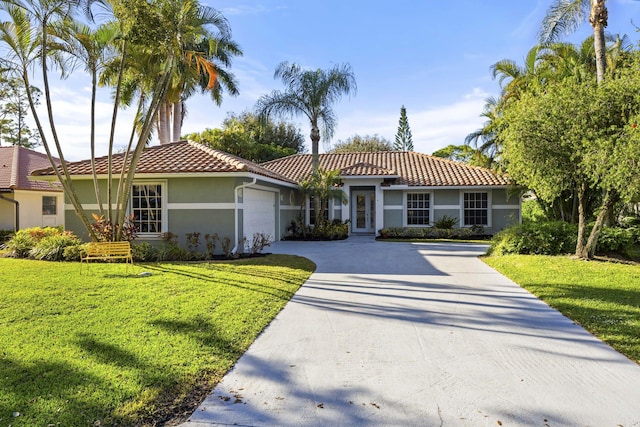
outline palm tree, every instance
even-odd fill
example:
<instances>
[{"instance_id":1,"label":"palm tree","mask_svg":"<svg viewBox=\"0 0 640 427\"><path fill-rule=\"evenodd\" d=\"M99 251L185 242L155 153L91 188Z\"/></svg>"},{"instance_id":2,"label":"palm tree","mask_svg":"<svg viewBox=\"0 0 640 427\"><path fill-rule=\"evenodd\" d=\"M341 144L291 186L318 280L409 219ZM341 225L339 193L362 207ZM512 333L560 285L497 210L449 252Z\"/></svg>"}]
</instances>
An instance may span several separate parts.
<instances>
[{"instance_id":1,"label":"palm tree","mask_svg":"<svg viewBox=\"0 0 640 427\"><path fill-rule=\"evenodd\" d=\"M302 115L307 117L311 126L310 136L312 143L312 161L314 170L318 168L319 139L329 141L334 134L337 123L337 119L332 107L343 95L349 95L357 91L355 77L349 64L338 65L328 70L304 70L298 65L294 63L283 62L278 65L274 74L274 78L280 78L286 86L286 91L274 90L271 94L262 96L258 101L256 107L259 116L266 120L271 114L285 116L294 115L292 116Z\"/></svg>"},{"instance_id":2,"label":"palm tree","mask_svg":"<svg viewBox=\"0 0 640 427\"><path fill-rule=\"evenodd\" d=\"M518 99L523 92L528 90L531 85L536 84L543 84L547 81L549 69L544 59L545 46L537 45L529 50L525 58L524 65L520 66L515 61L508 59L504 59L497 62L491 66L492 78L497 78L502 89L502 102L507 102L512 98Z\"/></svg>"},{"instance_id":3,"label":"palm tree","mask_svg":"<svg viewBox=\"0 0 640 427\"><path fill-rule=\"evenodd\" d=\"M542 24L542 28L539 37L541 43L546 44L557 41L560 35L575 31L587 18L593 29L593 36L595 56L596 74L597 83L603 81L606 69L606 47L605 28L608 22L608 11L606 7L606 0L555 0L548 10Z\"/></svg>"},{"instance_id":4,"label":"palm tree","mask_svg":"<svg viewBox=\"0 0 640 427\"><path fill-rule=\"evenodd\" d=\"M158 135L161 143L169 142L180 138L182 124L186 111L184 101L198 89L204 92L209 92L216 103L220 105L223 89L235 96L238 92L234 76L223 68L230 66L232 57L236 55L242 55L241 49L231 38L231 31L227 21L220 12L210 7L200 5L197 0L175 0L167 2L165 13L169 16L175 16L172 29L178 61L172 72L172 84L158 113Z\"/></svg>"}]
</instances>

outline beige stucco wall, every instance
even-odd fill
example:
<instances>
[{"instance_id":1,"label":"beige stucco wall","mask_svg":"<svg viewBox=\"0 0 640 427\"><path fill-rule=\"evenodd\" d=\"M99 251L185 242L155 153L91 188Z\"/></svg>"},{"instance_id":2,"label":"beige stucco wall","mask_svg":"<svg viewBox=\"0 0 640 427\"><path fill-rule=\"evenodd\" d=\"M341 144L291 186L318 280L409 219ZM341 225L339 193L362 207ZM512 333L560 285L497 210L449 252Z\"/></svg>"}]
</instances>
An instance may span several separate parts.
<instances>
[{"instance_id":1,"label":"beige stucco wall","mask_svg":"<svg viewBox=\"0 0 640 427\"><path fill-rule=\"evenodd\" d=\"M34 227L51 226L65 226L64 199L62 192L55 192L35 191L15 190L13 194L9 193L2 194L4 197L16 200L19 204L19 229ZM13 230L15 223L15 204L8 201L0 199L0 229L7 230ZM52 196L56 197L56 215L43 215L42 210L42 200L43 196Z\"/></svg>"}]
</instances>

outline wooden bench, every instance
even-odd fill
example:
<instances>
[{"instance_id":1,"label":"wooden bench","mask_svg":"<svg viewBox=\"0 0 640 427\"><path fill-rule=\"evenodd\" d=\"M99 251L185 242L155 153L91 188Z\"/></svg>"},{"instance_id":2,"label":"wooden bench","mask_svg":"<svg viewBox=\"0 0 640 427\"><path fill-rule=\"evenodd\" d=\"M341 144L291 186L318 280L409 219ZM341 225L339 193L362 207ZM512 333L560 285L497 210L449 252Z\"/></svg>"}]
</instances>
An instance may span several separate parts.
<instances>
[{"instance_id":1,"label":"wooden bench","mask_svg":"<svg viewBox=\"0 0 640 427\"><path fill-rule=\"evenodd\" d=\"M90 260L101 260L105 261L107 260L124 259L128 269L129 262L133 266L133 260L130 242L126 241L119 241L117 242L91 242L86 245L84 256L81 256L81 272L82 270L82 264L85 260L88 264Z\"/></svg>"}]
</instances>

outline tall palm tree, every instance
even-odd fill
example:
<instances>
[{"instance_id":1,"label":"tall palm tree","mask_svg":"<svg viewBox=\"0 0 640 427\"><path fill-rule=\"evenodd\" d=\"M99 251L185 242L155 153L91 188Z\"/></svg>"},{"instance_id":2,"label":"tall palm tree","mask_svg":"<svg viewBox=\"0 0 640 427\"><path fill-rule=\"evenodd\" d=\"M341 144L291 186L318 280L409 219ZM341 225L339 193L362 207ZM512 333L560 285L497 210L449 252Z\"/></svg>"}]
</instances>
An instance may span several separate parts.
<instances>
[{"instance_id":1,"label":"tall palm tree","mask_svg":"<svg viewBox=\"0 0 640 427\"><path fill-rule=\"evenodd\" d=\"M274 78L280 78L286 86L286 91L274 90L271 94L263 95L258 101L256 107L259 116L266 118L273 114L283 116L295 116L302 115L308 117L311 127L310 137L312 142L312 160L314 170L318 168L319 156L319 142L321 138L327 142L334 134L337 123L337 118L333 110L333 104L339 100L343 95L349 95L357 91L356 81L351 67L347 64L337 65L328 70L305 70L295 63L281 62L274 73Z\"/></svg>"},{"instance_id":2,"label":"tall palm tree","mask_svg":"<svg viewBox=\"0 0 640 427\"><path fill-rule=\"evenodd\" d=\"M515 61L508 59L502 59L491 66L492 78L497 78L502 89L502 102L507 102L513 98L518 99L521 94L529 89L532 84L543 84L547 81L549 69L544 59L545 47L541 45L536 45L528 51L523 65L518 65Z\"/></svg>"},{"instance_id":3,"label":"tall palm tree","mask_svg":"<svg viewBox=\"0 0 640 427\"><path fill-rule=\"evenodd\" d=\"M593 29L593 36L595 56L596 76L598 82L603 81L606 69L606 46L605 29L608 23L608 10L606 7L606 0L555 0L548 10L542 24L542 28L539 37L541 43L546 44L557 41L562 34L570 33L576 30L587 18Z\"/></svg>"},{"instance_id":4,"label":"tall palm tree","mask_svg":"<svg viewBox=\"0 0 640 427\"><path fill-rule=\"evenodd\" d=\"M219 106L224 89L235 96L238 92L234 76L223 67L229 67L233 56L242 55L241 49L231 38L231 31L227 21L221 13L214 8L200 5L197 0L172 0L165 3L164 13L175 18L171 21L174 27L171 29L178 60L172 72L172 84L158 113L158 134L161 144L175 140L180 137L183 120L186 113L184 101L198 89L209 93Z\"/></svg>"}]
</instances>

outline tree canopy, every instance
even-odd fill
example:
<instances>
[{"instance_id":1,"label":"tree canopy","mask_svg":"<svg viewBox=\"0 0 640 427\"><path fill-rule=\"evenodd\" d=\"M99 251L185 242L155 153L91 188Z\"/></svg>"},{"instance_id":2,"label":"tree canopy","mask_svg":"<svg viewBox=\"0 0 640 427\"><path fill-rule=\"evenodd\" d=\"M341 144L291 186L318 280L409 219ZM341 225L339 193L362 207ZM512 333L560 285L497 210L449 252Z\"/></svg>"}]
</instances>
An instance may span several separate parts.
<instances>
[{"instance_id":1,"label":"tree canopy","mask_svg":"<svg viewBox=\"0 0 640 427\"><path fill-rule=\"evenodd\" d=\"M371 136L369 135L361 136L357 134L351 137L350 137L343 141L339 140L328 153L343 153L366 152L393 151L393 147L390 142L383 137L376 135Z\"/></svg>"}]
</instances>

